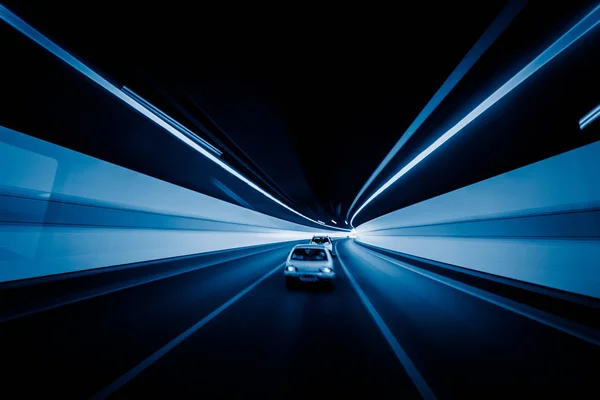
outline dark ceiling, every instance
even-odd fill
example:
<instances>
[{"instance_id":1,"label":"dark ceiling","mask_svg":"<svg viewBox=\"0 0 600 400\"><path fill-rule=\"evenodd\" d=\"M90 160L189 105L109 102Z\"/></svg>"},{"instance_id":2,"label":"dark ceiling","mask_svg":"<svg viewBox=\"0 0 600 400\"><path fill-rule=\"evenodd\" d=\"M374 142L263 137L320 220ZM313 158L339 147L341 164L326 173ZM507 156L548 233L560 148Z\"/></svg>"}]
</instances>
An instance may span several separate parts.
<instances>
[{"instance_id":1,"label":"dark ceiling","mask_svg":"<svg viewBox=\"0 0 600 400\"><path fill-rule=\"evenodd\" d=\"M14 12L115 83L128 86L224 151L228 162L288 204L312 217L342 220L361 187L408 126L505 5L507 1L463 2L415 2L387 8L356 9L294 7L288 4L283 9L233 6L215 7L197 3L161 3L157 7L123 6L124 2L111 4L36 2L4 2ZM489 53L453 95L384 172L378 184L425 145L440 128L475 104L489 87L498 86L521 64L548 43L548 39L589 10L590 1L556 5L529 4ZM63 136L59 143L110 161L206 193L195 181L195 171L184 180L173 168L145 167L151 160L128 161L112 153L119 136L105 136L103 151L97 142L92 150ZM427 187L416 185L419 194L389 200L368 217L456 188L462 181L448 177L436 183L435 174L426 176ZM464 178L470 182L520 166L525 159L483 168L484 173ZM545 157L586 143L578 142L541 154ZM49 141L57 141L48 133L37 135ZM584 108L594 100L588 97L580 106ZM465 170L455 172L465 176Z\"/></svg>"}]
</instances>

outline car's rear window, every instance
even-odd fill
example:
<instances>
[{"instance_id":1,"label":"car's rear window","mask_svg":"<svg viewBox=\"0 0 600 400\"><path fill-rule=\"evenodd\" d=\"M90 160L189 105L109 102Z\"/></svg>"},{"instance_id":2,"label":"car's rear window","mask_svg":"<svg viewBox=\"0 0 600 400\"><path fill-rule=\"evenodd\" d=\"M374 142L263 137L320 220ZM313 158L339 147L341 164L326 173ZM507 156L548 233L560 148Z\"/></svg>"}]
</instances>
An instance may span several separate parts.
<instances>
[{"instance_id":1,"label":"car's rear window","mask_svg":"<svg viewBox=\"0 0 600 400\"><path fill-rule=\"evenodd\" d=\"M323 261L327 260L327 256L324 249L320 249L302 248L298 248L293 251L291 258L292 260L315 261Z\"/></svg>"},{"instance_id":2,"label":"car's rear window","mask_svg":"<svg viewBox=\"0 0 600 400\"><path fill-rule=\"evenodd\" d=\"M324 244L329 242L329 239L325 237L316 237L312 239L312 242L318 244Z\"/></svg>"}]
</instances>

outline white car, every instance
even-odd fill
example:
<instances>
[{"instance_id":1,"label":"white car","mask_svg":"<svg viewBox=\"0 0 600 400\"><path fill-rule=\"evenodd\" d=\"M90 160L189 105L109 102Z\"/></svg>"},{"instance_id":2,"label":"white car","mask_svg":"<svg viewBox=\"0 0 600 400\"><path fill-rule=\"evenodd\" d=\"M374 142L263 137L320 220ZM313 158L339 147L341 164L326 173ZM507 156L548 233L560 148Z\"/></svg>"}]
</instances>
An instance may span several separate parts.
<instances>
[{"instance_id":1,"label":"white car","mask_svg":"<svg viewBox=\"0 0 600 400\"><path fill-rule=\"evenodd\" d=\"M332 284L335 278L335 272L333 260L331 253L321 245L303 244L294 247L289 254L284 267L284 274L286 282L286 286L289 287L298 281L305 282L324 282Z\"/></svg>"},{"instance_id":2,"label":"white car","mask_svg":"<svg viewBox=\"0 0 600 400\"><path fill-rule=\"evenodd\" d=\"M329 252L333 254L333 243L330 237L328 236L313 236L313 237L309 243L311 244L320 245L324 246Z\"/></svg>"}]
</instances>

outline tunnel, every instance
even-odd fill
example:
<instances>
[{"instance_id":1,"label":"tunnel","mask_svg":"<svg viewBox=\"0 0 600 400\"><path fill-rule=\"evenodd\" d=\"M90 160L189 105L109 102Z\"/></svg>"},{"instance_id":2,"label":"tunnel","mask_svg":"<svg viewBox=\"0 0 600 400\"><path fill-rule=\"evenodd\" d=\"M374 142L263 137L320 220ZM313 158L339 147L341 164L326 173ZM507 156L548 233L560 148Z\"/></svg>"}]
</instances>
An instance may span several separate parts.
<instances>
[{"instance_id":1,"label":"tunnel","mask_svg":"<svg viewBox=\"0 0 600 400\"><path fill-rule=\"evenodd\" d=\"M406 2L394 4L223 3L43 2L19 0L0 2L0 96L0 367L1 398L120 399L238 398L499 399L579 399L597 397L600 356L600 7L598 1L532 2L521 0L474 2Z\"/></svg>"}]
</instances>

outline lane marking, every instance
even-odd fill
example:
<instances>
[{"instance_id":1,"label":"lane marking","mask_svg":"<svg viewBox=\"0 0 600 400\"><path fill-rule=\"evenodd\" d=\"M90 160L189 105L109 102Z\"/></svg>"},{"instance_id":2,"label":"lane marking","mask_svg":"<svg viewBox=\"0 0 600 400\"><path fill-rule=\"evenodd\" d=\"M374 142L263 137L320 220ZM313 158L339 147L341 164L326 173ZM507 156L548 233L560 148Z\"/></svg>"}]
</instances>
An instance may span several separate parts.
<instances>
[{"instance_id":1,"label":"lane marking","mask_svg":"<svg viewBox=\"0 0 600 400\"><path fill-rule=\"evenodd\" d=\"M439 267L443 270L455 271L465 275L484 279L489 281L506 285L536 293L557 298L589 307L595 308L599 308L597 304L592 300L586 297L580 297L574 294L567 292L556 293L553 289L540 286L530 286L533 285L522 281L518 281L513 279L474 270L463 267L447 264L433 260L404 253L356 241L354 242L364 248L377 252L380 250L393 253L390 256L394 255L407 258L416 261ZM386 255L388 254L380 253Z\"/></svg>"},{"instance_id":2,"label":"lane marking","mask_svg":"<svg viewBox=\"0 0 600 400\"><path fill-rule=\"evenodd\" d=\"M465 284L428 271L422 271L417 268L394 259L377 253L369 249L361 248L362 250L371 254L383 260L453 288L475 297L543 324L578 338L595 345L600 346L600 341L598 338L598 331L577 324L557 316L535 308L471 286Z\"/></svg>"},{"instance_id":3,"label":"lane marking","mask_svg":"<svg viewBox=\"0 0 600 400\"><path fill-rule=\"evenodd\" d=\"M91 400L96 400L105 399L118 390L153 364L170 351L205 325L257 286L283 267L286 263L281 263L252 284L244 289L236 295L192 326L161 348L100 391L93 396Z\"/></svg>"},{"instance_id":4,"label":"lane marking","mask_svg":"<svg viewBox=\"0 0 600 400\"><path fill-rule=\"evenodd\" d=\"M436 400L436 397L432 390L417 369L377 311L345 265L337 248L338 241L335 246L340 265L347 276L353 288L378 327L407 373L416 387L418 391L425 400Z\"/></svg>"},{"instance_id":5,"label":"lane marking","mask_svg":"<svg viewBox=\"0 0 600 400\"><path fill-rule=\"evenodd\" d=\"M85 296L61 302L16 314L11 315L7 317L0 318L0 323L8 322L14 320L65 306L83 301L110 294L131 288L158 281L197 271L209 267L213 267L226 262L237 261L244 258L272 251L280 250L288 246L282 246L271 249L260 250L254 253L242 255L224 260L226 261L218 260L209 264L193 267L186 269L170 272L166 272L155 277L115 287Z\"/></svg>"}]
</instances>

